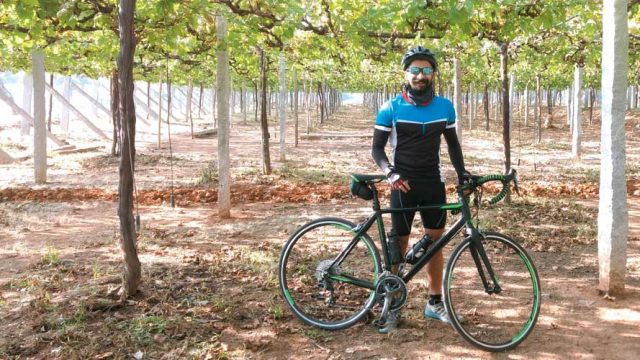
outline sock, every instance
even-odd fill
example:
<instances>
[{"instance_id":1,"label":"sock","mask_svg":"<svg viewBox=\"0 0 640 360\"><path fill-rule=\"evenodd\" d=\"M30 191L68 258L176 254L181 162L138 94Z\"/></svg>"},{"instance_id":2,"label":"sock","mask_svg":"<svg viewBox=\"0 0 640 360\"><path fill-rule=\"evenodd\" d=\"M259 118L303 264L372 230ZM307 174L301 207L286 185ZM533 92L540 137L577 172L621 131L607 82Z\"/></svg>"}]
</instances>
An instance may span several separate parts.
<instances>
[{"instance_id":1,"label":"sock","mask_svg":"<svg viewBox=\"0 0 640 360\"><path fill-rule=\"evenodd\" d=\"M442 295L440 294L436 294L438 295L430 295L429 299L429 303L430 305L434 305L438 303L442 302Z\"/></svg>"}]
</instances>

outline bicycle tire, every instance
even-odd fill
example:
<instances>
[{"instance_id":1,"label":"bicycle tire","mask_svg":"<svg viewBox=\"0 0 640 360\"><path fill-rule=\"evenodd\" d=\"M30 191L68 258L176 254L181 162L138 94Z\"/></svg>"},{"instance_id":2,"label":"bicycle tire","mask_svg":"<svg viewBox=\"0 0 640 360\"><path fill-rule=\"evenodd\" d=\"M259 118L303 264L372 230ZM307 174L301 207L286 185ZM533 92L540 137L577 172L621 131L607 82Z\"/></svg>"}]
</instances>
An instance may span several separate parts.
<instances>
[{"instance_id":1,"label":"bicycle tire","mask_svg":"<svg viewBox=\"0 0 640 360\"><path fill-rule=\"evenodd\" d=\"M485 350L495 352L512 349L524 341L533 330L539 314L541 301L540 282L536 269L530 257L519 244L507 236L498 233L488 232L482 234L482 242L501 289L499 294L489 294L485 290L470 251L471 239L467 238L454 249L447 264L444 281L445 303L452 325L459 334L473 345Z\"/></svg>"},{"instance_id":2,"label":"bicycle tire","mask_svg":"<svg viewBox=\"0 0 640 360\"><path fill-rule=\"evenodd\" d=\"M373 306L376 299L374 290L358 286L339 279L318 279L318 268L329 267L336 257L355 236L355 224L340 218L327 217L312 221L302 226L289 238L282 251L279 261L279 287L284 300L295 315L305 323L327 330L338 330L352 326L367 314L369 309ZM375 284L381 271L380 257L374 243L368 235L363 234L354 248L336 270L331 270L335 276L350 275ZM333 291L327 290L332 287Z\"/></svg>"}]
</instances>

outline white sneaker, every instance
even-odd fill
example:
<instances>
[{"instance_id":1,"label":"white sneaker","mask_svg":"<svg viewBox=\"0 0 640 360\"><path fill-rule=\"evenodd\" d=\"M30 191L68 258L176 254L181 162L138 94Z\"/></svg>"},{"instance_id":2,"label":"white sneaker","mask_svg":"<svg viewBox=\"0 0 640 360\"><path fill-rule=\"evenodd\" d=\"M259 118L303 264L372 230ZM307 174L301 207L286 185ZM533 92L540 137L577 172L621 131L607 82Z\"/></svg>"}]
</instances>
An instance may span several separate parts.
<instances>
[{"instance_id":1,"label":"white sneaker","mask_svg":"<svg viewBox=\"0 0 640 360\"><path fill-rule=\"evenodd\" d=\"M424 311L424 316L428 318L432 318L446 323L451 324L450 318L442 300L432 305L428 300ZM460 316L458 316L458 321L463 323L463 318Z\"/></svg>"}]
</instances>

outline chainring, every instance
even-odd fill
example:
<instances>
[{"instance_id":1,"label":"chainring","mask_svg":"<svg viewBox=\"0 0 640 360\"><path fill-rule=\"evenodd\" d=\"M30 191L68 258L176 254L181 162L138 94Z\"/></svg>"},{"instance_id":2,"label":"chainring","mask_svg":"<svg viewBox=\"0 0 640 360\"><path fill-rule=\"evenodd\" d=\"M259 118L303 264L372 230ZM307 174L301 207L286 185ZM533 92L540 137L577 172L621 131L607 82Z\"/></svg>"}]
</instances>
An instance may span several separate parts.
<instances>
[{"instance_id":1,"label":"chainring","mask_svg":"<svg viewBox=\"0 0 640 360\"><path fill-rule=\"evenodd\" d=\"M388 274L381 277L376 284L376 294L381 301L383 301L388 293L391 295L391 303L389 307L390 310L396 310L402 307L406 303L407 297L407 290L405 282L399 276Z\"/></svg>"}]
</instances>

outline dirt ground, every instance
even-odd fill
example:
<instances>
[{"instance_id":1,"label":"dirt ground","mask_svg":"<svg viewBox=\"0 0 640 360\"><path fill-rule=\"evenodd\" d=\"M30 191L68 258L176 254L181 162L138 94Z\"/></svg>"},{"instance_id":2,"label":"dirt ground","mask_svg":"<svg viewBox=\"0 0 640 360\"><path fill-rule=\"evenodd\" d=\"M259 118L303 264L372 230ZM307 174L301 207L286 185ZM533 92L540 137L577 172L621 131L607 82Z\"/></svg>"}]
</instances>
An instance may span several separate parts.
<instances>
[{"instance_id":1,"label":"dirt ground","mask_svg":"<svg viewBox=\"0 0 640 360\"><path fill-rule=\"evenodd\" d=\"M640 354L640 174L640 113L630 113L627 120L627 143L629 227L626 291L621 297L604 296L597 291L597 209L599 133L598 125L585 126L582 160L571 159L571 147L561 108L555 116L555 127L545 130L543 144L535 144L532 128L516 125L512 132L512 160L519 173L523 196L514 196L511 205L501 203L483 212L486 226L513 236L529 249L542 279L542 310L533 334L515 350L499 354L488 354L467 344L450 326L421 317L427 286L425 279L412 281L403 325L391 335L380 335L365 321L347 330L327 332L304 325L289 312L278 291L276 268L281 247L296 227L314 218L331 215L359 221L369 212L367 203L348 196L348 172L377 172L369 156L369 138L373 115L356 106L346 106L313 133L331 135L301 142L297 148L292 147L293 132L287 133L287 162L280 162L279 144L272 127L271 154L275 174L261 175L259 126L252 122L242 126L240 116L235 117L231 136L233 207L231 219L220 219L215 211L217 138L192 139L184 133L173 136L170 161L168 144L157 150L152 136L140 136L136 183L141 199L137 209L142 221L137 245L144 274L140 293L122 303L118 296L121 268L115 196L118 180L118 163L106 150L51 156L48 184L33 185L31 160L0 167L0 359L183 359L438 359L442 358L519 359L637 359ZM502 136L494 122L491 130L466 130L462 138L467 170L481 174L502 172ZM170 208L168 201L173 176L177 207Z\"/></svg>"}]
</instances>

